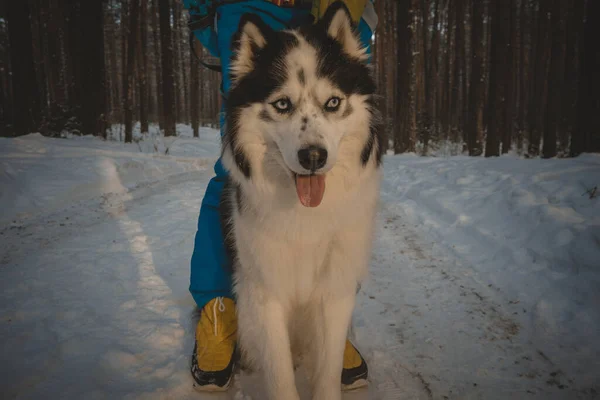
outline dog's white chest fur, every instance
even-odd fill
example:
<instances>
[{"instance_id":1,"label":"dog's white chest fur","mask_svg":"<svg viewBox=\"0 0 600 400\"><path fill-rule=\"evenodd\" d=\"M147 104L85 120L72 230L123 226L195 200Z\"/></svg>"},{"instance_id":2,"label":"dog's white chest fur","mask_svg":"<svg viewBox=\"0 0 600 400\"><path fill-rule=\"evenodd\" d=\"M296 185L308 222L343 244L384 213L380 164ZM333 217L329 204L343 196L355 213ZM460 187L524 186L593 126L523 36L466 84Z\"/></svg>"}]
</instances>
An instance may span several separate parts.
<instances>
[{"instance_id":1,"label":"dog's white chest fur","mask_svg":"<svg viewBox=\"0 0 600 400\"><path fill-rule=\"evenodd\" d=\"M328 258L332 252L344 245L340 242L350 237L357 237L359 242L370 234L377 197L379 173L371 169L368 175L363 172L363 182L355 182L354 190L344 191L341 176L337 182L335 172L328 180L323 204L316 208L306 208L300 204L291 188L280 187L268 196L264 193L252 193L252 187L248 186L245 199L247 210L236 218L235 231L241 269L238 273L246 275L244 279L257 280L290 307L304 306L308 302L322 297L333 290L348 290L347 285L355 285L365 272L366 265L350 260L342 265L330 265ZM362 244L368 252L370 240ZM277 202L283 198L289 198L288 202Z\"/></svg>"},{"instance_id":2,"label":"dog's white chest fur","mask_svg":"<svg viewBox=\"0 0 600 400\"><path fill-rule=\"evenodd\" d=\"M327 232L322 230L324 224L314 218L302 218L302 213L293 211L289 213L280 213L282 218L270 218L262 220L260 230L255 229L258 221L253 215L241 218L238 227L236 241L239 245L239 259L253 260L252 265L244 262L247 273L252 275L252 279L257 279L269 291L283 302L293 307L305 304L315 292L319 274L325 266L325 259L332 246L333 232ZM245 275L246 271L240 273Z\"/></svg>"}]
</instances>

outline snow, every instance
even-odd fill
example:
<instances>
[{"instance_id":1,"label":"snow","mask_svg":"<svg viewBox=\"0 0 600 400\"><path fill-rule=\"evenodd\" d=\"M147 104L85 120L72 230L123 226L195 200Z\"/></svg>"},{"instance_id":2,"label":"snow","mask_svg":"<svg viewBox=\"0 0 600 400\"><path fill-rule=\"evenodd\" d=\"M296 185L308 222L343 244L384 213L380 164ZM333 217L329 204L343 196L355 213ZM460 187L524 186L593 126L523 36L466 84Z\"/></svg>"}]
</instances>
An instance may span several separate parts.
<instances>
[{"instance_id":1,"label":"snow","mask_svg":"<svg viewBox=\"0 0 600 400\"><path fill-rule=\"evenodd\" d=\"M105 141L92 136L68 136L70 140L46 138L39 134L33 134L13 139L0 138L0 204L3 210L0 224L5 224L11 218L28 216L40 212L44 213L62 207L65 203L86 200L106 194L123 193L138 186L151 184L169 176L211 167L219 152L220 140L217 131L204 128L200 135L201 139L193 139L191 129L178 125L178 137L166 138L157 135L156 127L152 126L150 136L141 140L138 123L135 137L139 142L129 144L113 141ZM117 174L119 179L113 179Z\"/></svg>"},{"instance_id":2,"label":"snow","mask_svg":"<svg viewBox=\"0 0 600 400\"><path fill-rule=\"evenodd\" d=\"M600 198L590 198L587 191L600 184L600 156L586 155L573 159L525 160L510 156L489 159L464 157L426 158L408 155L386 158L385 179L382 194L383 210L402 221L402 231L413 230L414 234L401 233L407 243L420 239L421 261L429 272L422 277L421 290L431 291L431 298L407 295L405 286L399 285L394 289L403 291L407 303L415 304L420 315L425 302L430 332L416 331L426 343L417 342L419 351L436 344L450 349L440 352L434 350L422 360L415 360L414 368L430 378L433 393L443 393L450 398L506 398L517 393L528 398L594 398L598 393L600 364ZM394 282L416 282L415 273L406 271L406 267L387 254L391 268L403 268ZM448 377L439 377L445 363L450 375L458 374L449 386ZM375 256L394 251L393 242L377 251ZM473 373L473 387L463 380L466 373ZM399 303L389 301L403 315L408 314Z\"/></svg>"},{"instance_id":3,"label":"snow","mask_svg":"<svg viewBox=\"0 0 600 400\"><path fill-rule=\"evenodd\" d=\"M574 159L524 160L512 155L489 159L463 157L426 157L386 155L381 205L370 276L359 292L352 335L369 364L371 380L369 389L345 394L344 399L591 399L600 397L600 198L585 193L600 183L600 156L584 155ZM178 137L166 140L153 128L147 138L136 133L137 143L127 144L87 137L45 138L36 134L0 141L0 384L4 398L116 398L263 399L260 384L253 374L240 373L229 393L210 396L196 392L188 370L194 335L194 304L188 292L189 267L199 207L219 149L218 132L204 128L198 138L191 138L190 128L180 124Z\"/></svg>"}]
</instances>

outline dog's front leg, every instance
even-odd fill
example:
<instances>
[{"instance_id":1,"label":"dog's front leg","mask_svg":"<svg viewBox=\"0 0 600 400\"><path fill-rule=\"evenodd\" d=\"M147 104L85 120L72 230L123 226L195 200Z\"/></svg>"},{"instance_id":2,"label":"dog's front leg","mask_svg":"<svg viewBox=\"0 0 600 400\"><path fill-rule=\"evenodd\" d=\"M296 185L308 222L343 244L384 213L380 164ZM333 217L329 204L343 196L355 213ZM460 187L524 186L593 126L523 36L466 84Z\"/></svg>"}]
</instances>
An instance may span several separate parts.
<instances>
[{"instance_id":1,"label":"dog's front leg","mask_svg":"<svg viewBox=\"0 0 600 400\"><path fill-rule=\"evenodd\" d=\"M267 398L271 400L299 400L299 396L296 390L289 334L287 325L288 315L281 302L265 293L266 291L240 284L238 288L238 320L241 346L261 370L264 375Z\"/></svg>"},{"instance_id":2,"label":"dog's front leg","mask_svg":"<svg viewBox=\"0 0 600 400\"><path fill-rule=\"evenodd\" d=\"M320 337L323 347L317 355L316 370L313 374L314 383L313 386L313 400L337 400L341 399L341 385L340 381L343 365L343 358L348 329L355 302L355 294L353 292L343 297L337 298L325 299L322 308L322 314L319 320L320 325L317 329L320 333Z\"/></svg>"},{"instance_id":3,"label":"dog's front leg","mask_svg":"<svg viewBox=\"0 0 600 400\"><path fill-rule=\"evenodd\" d=\"M341 231L333 245L328 265L324 272L320 313L319 325L315 327L323 346L323 351L316 353L317 368L313 376L313 400L336 400L341 399L341 377L345 344L355 302L358 283L366 273L370 256L372 227L372 218L355 221L359 225L351 225Z\"/></svg>"}]
</instances>

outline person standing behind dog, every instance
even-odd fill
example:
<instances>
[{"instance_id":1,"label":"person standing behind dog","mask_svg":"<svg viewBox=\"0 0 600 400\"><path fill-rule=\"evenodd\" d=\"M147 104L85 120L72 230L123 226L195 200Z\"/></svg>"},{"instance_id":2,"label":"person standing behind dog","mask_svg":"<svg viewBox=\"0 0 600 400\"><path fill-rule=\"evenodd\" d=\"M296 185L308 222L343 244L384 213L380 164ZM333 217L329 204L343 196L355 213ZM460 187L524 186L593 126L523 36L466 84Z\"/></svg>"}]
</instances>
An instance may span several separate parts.
<instances>
[{"instance_id":1,"label":"person standing behind dog","mask_svg":"<svg viewBox=\"0 0 600 400\"><path fill-rule=\"evenodd\" d=\"M219 203L227 174L219 158L214 167L215 175L209 183L201 205L192 259L189 290L201 312L195 333L195 344L192 356L191 373L196 383L196 388L202 391L223 391L229 388L236 360L236 347L237 325L231 277L231 263L226 254L219 213ZM294 28L307 23L313 23L319 20L334 0L182 0L190 16L189 26L194 35L213 56L220 58L222 75L221 94L226 101L231 83L228 70L231 55L231 43L242 15L246 13L255 13L275 30ZM353 344L347 339L345 350L341 386L347 390L367 385L368 370L366 362ZM368 47L377 22L372 0L342 0L350 12L364 45ZM221 112L221 128L225 119Z\"/></svg>"}]
</instances>

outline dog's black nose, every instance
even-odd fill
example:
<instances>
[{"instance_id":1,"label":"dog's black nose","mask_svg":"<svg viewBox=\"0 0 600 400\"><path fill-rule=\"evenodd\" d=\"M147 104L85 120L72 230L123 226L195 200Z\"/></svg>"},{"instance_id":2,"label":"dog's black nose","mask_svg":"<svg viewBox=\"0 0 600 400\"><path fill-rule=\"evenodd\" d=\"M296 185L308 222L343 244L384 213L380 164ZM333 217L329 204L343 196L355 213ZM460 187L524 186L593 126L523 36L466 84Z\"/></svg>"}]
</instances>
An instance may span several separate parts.
<instances>
[{"instance_id":1,"label":"dog's black nose","mask_svg":"<svg viewBox=\"0 0 600 400\"><path fill-rule=\"evenodd\" d=\"M326 149L319 147L311 145L298 151L298 160L302 167L313 172L323 167L326 163L328 154Z\"/></svg>"}]
</instances>

